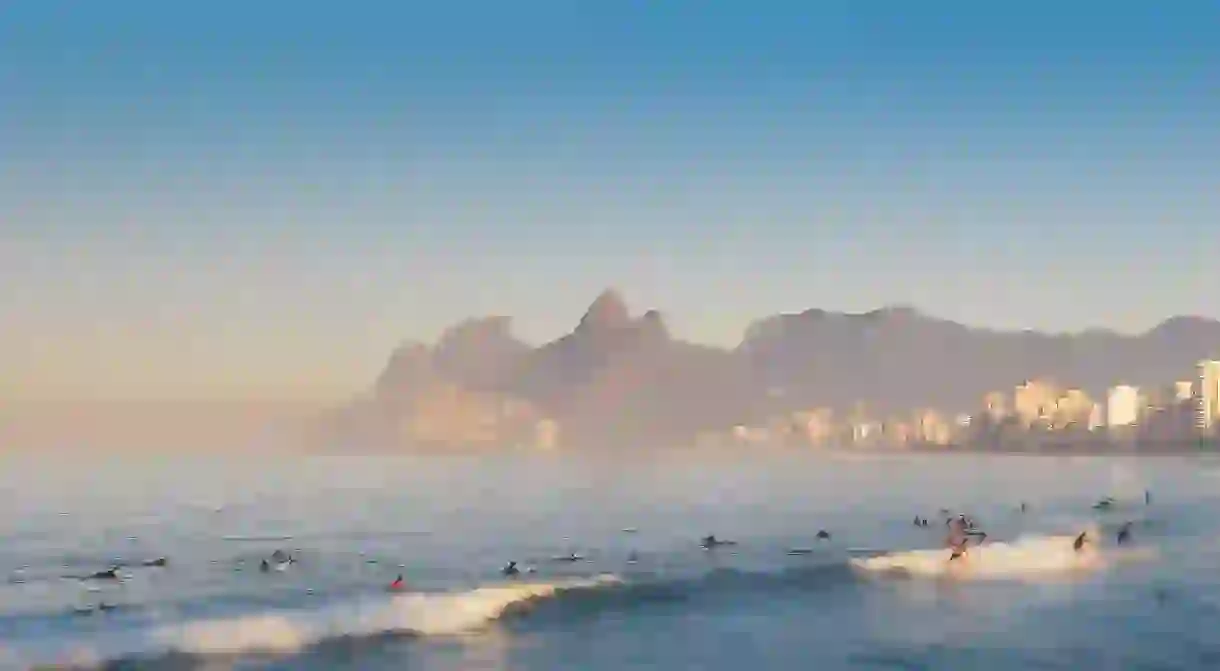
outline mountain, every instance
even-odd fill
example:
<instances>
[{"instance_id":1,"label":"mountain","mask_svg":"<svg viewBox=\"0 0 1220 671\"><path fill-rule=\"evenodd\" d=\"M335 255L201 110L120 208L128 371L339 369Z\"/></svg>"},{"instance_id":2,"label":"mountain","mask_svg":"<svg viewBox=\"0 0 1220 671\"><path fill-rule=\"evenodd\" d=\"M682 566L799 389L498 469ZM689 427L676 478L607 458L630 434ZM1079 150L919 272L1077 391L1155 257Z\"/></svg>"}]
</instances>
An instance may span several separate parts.
<instances>
[{"instance_id":1,"label":"mountain","mask_svg":"<svg viewBox=\"0 0 1220 671\"><path fill-rule=\"evenodd\" d=\"M610 289L598 297L572 332L531 352L510 386L560 420L565 432L580 436L582 442L613 442L636 440L685 440L703 428L749 419L751 374L744 361L730 352L672 339L660 313L652 309L637 319L631 318L621 297Z\"/></svg>"},{"instance_id":2,"label":"mountain","mask_svg":"<svg viewBox=\"0 0 1220 671\"><path fill-rule=\"evenodd\" d=\"M556 419L567 443L631 446L689 441L696 433L760 420L772 413L825 405L843 411L862 401L875 412L903 412L926 406L952 412L974 410L985 392L1010 389L1027 378L1048 377L1098 395L1115 383L1162 384L1191 377L1198 359L1220 356L1220 321L1194 317L1174 317L1143 334L1128 335L1097 329L1075 334L998 331L976 328L924 314L911 306L892 306L856 315L817 309L762 318L749 326L740 345L731 350L685 342L672 336L661 313L652 309L635 318L620 293L610 288L598 295L570 333L534 348L512 336L510 318L497 316L467 320L447 330L434 346L409 342L395 351L367 397L344 414L345 433L371 439L448 444L490 443L527 439L539 418Z\"/></svg>"},{"instance_id":3,"label":"mountain","mask_svg":"<svg viewBox=\"0 0 1220 671\"><path fill-rule=\"evenodd\" d=\"M816 310L767 317L752 324L737 351L749 360L765 386L783 388L794 404L816 403L844 409L858 399L883 412L922 407L964 410L977 408L980 396L990 390L1008 390L1025 379L1047 377L1098 396L1113 384L1159 385L1193 377L1196 361L1220 355L1220 322L1196 317L1173 317L1141 335L1125 335L1097 328L1074 334L1050 334L1032 331L1003 332L976 328L924 314L910 307L889 307L857 315Z\"/></svg>"}]
</instances>

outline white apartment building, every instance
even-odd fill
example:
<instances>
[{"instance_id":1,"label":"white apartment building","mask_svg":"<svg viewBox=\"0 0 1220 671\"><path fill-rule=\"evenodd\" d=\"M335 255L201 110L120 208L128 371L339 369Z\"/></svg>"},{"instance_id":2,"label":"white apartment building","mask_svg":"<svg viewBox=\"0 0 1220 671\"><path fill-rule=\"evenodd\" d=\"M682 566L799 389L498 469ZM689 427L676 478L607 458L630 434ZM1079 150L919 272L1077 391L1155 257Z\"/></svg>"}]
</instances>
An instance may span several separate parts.
<instances>
[{"instance_id":1,"label":"white apartment building","mask_svg":"<svg viewBox=\"0 0 1220 671\"><path fill-rule=\"evenodd\" d=\"M1109 389L1107 397L1106 418L1106 425L1111 428L1132 426L1138 423L1140 412L1141 400L1138 388L1130 385L1119 385Z\"/></svg>"},{"instance_id":2,"label":"white apartment building","mask_svg":"<svg viewBox=\"0 0 1220 671\"><path fill-rule=\"evenodd\" d=\"M1220 361L1210 360L1205 360L1198 363L1198 386L1196 416L1196 428L1203 433L1211 433L1220 419Z\"/></svg>"}]
</instances>

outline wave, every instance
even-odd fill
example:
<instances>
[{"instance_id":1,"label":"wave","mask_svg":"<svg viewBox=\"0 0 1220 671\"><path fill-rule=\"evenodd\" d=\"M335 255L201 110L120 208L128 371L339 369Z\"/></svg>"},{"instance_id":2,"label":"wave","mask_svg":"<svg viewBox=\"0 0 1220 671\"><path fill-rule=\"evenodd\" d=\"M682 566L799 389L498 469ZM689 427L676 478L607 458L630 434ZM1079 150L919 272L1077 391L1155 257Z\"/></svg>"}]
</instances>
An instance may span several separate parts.
<instances>
[{"instance_id":1,"label":"wave","mask_svg":"<svg viewBox=\"0 0 1220 671\"><path fill-rule=\"evenodd\" d=\"M594 578L557 582L520 583L481 587L466 592L401 594L375 601L341 604L317 611L270 614L197 622L161 629L154 636L167 647L183 653L276 653L295 652L327 639L397 633L426 636L462 633L497 619L513 608L566 591L597 588L622 582L617 576L606 574Z\"/></svg>"},{"instance_id":2,"label":"wave","mask_svg":"<svg viewBox=\"0 0 1220 671\"><path fill-rule=\"evenodd\" d=\"M554 620L565 621L592 613L628 610L696 599L735 598L743 594L758 596L849 583L855 579L843 558L826 557L824 562L766 572L721 568L695 575L638 574L629 581L613 574L553 581L501 583L458 592L386 594L344 600L314 609L277 609L223 618L197 619L155 626L134 636L119 636L74 647L72 659L55 659L56 668L130 668L134 662L140 667L180 668L204 660L267 656L289 656L339 645L358 645L386 638L462 634L523 610L532 609L541 627Z\"/></svg>"},{"instance_id":3,"label":"wave","mask_svg":"<svg viewBox=\"0 0 1220 671\"><path fill-rule=\"evenodd\" d=\"M140 661L152 663L180 658L273 655L291 655L332 641L393 636L429 636L458 634L477 628L532 603L572 591L591 591L622 583L622 579L609 573L589 578L547 582L497 584L458 592L382 595L341 602L313 610L282 610L224 618L194 620L155 627L138 637L121 636L125 641L119 644L75 646L70 658L53 660L54 668L124 668L125 662ZM17 653L12 649L3 651L10 657Z\"/></svg>"},{"instance_id":4,"label":"wave","mask_svg":"<svg viewBox=\"0 0 1220 671\"><path fill-rule=\"evenodd\" d=\"M891 553L873 557L851 560L852 567L868 573L897 574L925 577L942 577L967 580L1028 579L1054 574L1095 571L1106 568L1116 562L1150 557L1153 553L1150 548L1134 549L1104 549L1090 542L1077 552L1073 546L1076 535L1023 537L1011 542L993 542L971 548L959 559L950 563L948 550L942 548ZM1090 533L1090 538L1098 538L1097 533Z\"/></svg>"}]
</instances>

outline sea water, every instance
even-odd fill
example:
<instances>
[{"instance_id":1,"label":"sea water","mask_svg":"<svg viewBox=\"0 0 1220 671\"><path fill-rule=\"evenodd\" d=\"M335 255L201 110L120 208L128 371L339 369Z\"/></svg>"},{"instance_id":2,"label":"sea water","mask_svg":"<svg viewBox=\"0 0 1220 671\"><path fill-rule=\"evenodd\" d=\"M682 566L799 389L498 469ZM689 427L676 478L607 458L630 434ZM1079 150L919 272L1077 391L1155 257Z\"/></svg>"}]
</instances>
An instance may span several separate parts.
<instances>
[{"instance_id":1,"label":"sea water","mask_svg":"<svg viewBox=\"0 0 1220 671\"><path fill-rule=\"evenodd\" d=\"M0 458L0 668L29 668L39 664L120 668L399 669L1083 669L1204 669L1220 665L1220 461L1207 458L1030 457L963 455L865 457L783 453L667 456L634 450L622 455L505 454L488 457L270 457L55 459L31 455ZM971 513L989 533L988 542L952 564L946 560L944 509ZM297 560L264 573L258 564L278 549ZM118 582L80 579L115 564L122 565ZM698 544L709 533L738 543L708 551ZM1113 534L1130 520L1133 542L1119 548ZM498 570L509 559L519 562L524 574L504 579ZM1105 495L1119 500L1112 511L1094 511L1091 504ZM1078 553L1071 542L1084 530L1091 541ZM386 590L400 573L408 585L401 593ZM166 557L164 568L140 564ZM555 561L574 552L582 561Z\"/></svg>"}]
</instances>

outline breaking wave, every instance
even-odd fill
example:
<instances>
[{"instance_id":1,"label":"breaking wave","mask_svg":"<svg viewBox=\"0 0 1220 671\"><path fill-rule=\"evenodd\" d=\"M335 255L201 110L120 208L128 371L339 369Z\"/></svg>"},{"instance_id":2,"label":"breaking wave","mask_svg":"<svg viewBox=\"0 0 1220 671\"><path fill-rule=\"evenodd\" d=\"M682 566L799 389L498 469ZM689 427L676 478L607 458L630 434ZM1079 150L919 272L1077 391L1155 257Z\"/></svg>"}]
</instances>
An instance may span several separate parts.
<instances>
[{"instance_id":1,"label":"breaking wave","mask_svg":"<svg viewBox=\"0 0 1220 671\"><path fill-rule=\"evenodd\" d=\"M991 542L969 549L959 560L948 562L948 551L942 548L891 553L873 557L851 560L852 566L864 572L929 577L942 577L967 580L1032 579L1049 575L1101 570L1116 562L1148 557L1149 550L1104 549L1087 542L1078 553L1073 546L1076 535L1023 537L1011 542ZM1092 532L1089 536L1096 539L1099 534Z\"/></svg>"},{"instance_id":2,"label":"breaking wave","mask_svg":"<svg viewBox=\"0 0 1220 671\"><path fill-rule=\"evenodd\" d=\"M198 657L294 654L331 641L392 636L428 636L458 634L483 626L518 608L568 592L593 591L622 583L616 575L604 574L590 578L548 582L502 584L449 593L409 593L371 597L337 603L313 610L289 609L223 618L193 620L154 627L137 637L117 635L109 641L74 646L68 651L58 650L54 658L28 659L29 655L21 656L26 664L75 668L118 667L124 661L144 660L153 662L179 656ZM10 658L18 652L5 651Z\"/></svg>"}]
</instances>

